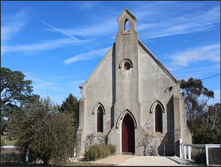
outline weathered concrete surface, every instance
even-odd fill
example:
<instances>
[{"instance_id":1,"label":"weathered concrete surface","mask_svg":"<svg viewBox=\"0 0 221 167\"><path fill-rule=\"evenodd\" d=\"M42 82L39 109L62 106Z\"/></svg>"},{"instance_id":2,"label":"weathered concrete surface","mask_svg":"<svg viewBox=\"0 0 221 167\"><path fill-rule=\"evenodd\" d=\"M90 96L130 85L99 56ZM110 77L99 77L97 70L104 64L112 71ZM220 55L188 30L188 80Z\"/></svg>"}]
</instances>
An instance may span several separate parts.
<instances>
[{"instance_id":1,"label":"weathered concrete surface","mask_svg":"<svg viewBox=\"0 0 221 167\"><path fill-rule=\"evenodd\" d=\"M83 155L85 151L85 141L88 135L94 134L97 137L107 137L108 143L116 145L116 154L122 154L122 147L123 143L122 134L122 123L127 113L132 118L134 125L133 134L134 142L133 146L135 155L144 155L145 148L142 144L143 138L147 133L151 134L153 138L149 144L156 147L157 155L163 155L164 144L163 141L168 137L168 141L165 147L165 155L170 156L179 155L179 149L178 140L181 139L186 143L191 143L191 135L189 130L186 125L186 115L184 105L184 100L180 92L180 81L175 78L139 39L139 35L136 31L136 18L129 10L125 9L117 19L119 28L116 37L116 41L90 76L80 88L82 97L80 101L79 110L79 126L77 134L79 145L79 154ZM100 105L103 109L103 132L97 132L97 112ZM157 106L160 106L160 111L162 118L162 131L156 131L156 121L157 117L155 115ZM129 21L129 30L125 30L125 23Z\"/></svg>"}]
</instances>

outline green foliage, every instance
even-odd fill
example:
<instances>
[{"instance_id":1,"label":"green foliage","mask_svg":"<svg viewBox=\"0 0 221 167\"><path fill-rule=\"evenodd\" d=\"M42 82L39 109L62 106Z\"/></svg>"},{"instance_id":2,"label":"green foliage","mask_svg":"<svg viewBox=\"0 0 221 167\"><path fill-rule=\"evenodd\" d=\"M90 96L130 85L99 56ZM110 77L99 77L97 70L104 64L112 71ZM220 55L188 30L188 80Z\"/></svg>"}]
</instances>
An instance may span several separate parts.
<instances>
[{"instance_id":1,"label":"green foliage","mask_svg":"<svg viewBox=\"0 0 221 167\"><path fill-rule=\"evenodd\" d=\"M98 157L103 158L108 157L110 155L110 151L108 145L102 144L104 145L100 145L100 148L98 152Z\"/></svg>"},{"instance_id":2,"label":"green foliage","mask_svg":"<svg viewBox=\"0 0 221 167\"><path fill-rule=\"evenodd\" d=\"M22 105L31 99L33 95L32 93L33 89L32 85L31 87L32 81L30 80L25 80L25 76L22 72L18 71L11 71L10 69L2 67L1 70L1 123L2 121L1 128L1 134L5 134L3 133L6 132L8 124L13 116L15 112L19 112L20 110ZM2 118L6 117L8 121L6 121Z\"/></svg>"},{"instance_id":3,"label":"green foliage","mask_svg":"<svg viewBox=\"0 0 221 167\"><path fill-rule=\"evenodd\" d=\"M114 145L108 144L110 145L102 144L96 144L89 147L89 149L85 152L84 156L86 161L87 160L90 161L94 161L100 158L105 158L109 156L110 154L113 155L115 154L116 150L116 146Z\"/></svg>"},{"instance_id":4,"label":"green foliage","mask_svg":"<svg viewBox=\"0 0 221 167\"><path fill-rule=\"evenodd\" d=\"M198 154L194 157L195 162L198 164L206 165L206 159L205 152L202 152Z\"/></svg>"},{"instance_id":5,"label":"green foliage","mask_svg":"<svg viewBox=\"0 0 221 167\"><path fill-rule=\"evenodd\" d=\"M1 146L5 146L6 145L5 140L3 135L1 135Z\"/></svg>"},{"instance_id":6,"label":"green foliage","mask_svg":"<svg viewBox=\"0 0 221 167\"><path fill-rule=\"evenodd\" d=\"M192 77L190 78L189 78L187 82L185 80L181 80L181 84L180 85L181 89L184 89L185 93L186 93L190 94L189 93L197 95L197 96L204 95L211 98L211 97L214 98L214 92L210 90L210 91L205 87L203 85L201 80L199 79L193 79Z\"/></svg>"},{"instance_id":7,"label":"green foliage","mask_svg":"<svg viewBox=\"0 0 221 167\"><path fill-rule=\"evenodd\" d=\"M115 155L116 151L116 145L108 144L109 152L110 150L110 155Z\"/></svg>"},{"instance_id":8,"label":"green foliage","mask_svg":"<svg viewBox=\"0 0 221 167\"><path fill-rule=\"evenodd\" d=\"M71 114L58 113L58 106L53 104L49 98L46 99L35 99L34 103L29 103L25 105L20 113L15 115L13 119L13 123L10 127L11 132L15 136L17 140L17 144L21 153L26 154L24 153L29 152L29 157L30 161L35 161L37 158L42 160L46 166L50 163L54 165L63 165L70 155L71 157L73 153L73 146L74 144L73 137L75 129L72 125Z\"/></svg>"},{"instance_id":9,"label":"green foliage","mask_svg":"<svg viewBox=\"0 0 221 167\"><path fill-rule=\"evenodd\" d=\"M84 157L86 161L94 161L98 159L98 153L95 147L96 146L91 146L88 151L85 152Z\"/></svg>"},{"instance_id":10,"label":"green foliage","mask_svg":"<svg viewBox=\"0 0 221 167\"><path fill-rule=\"evenodd\" d=\"M190 78L187 82L185 80L181 80L181 84L180 85L181 89L183 89L183 94L185 102L185 108L187 112L187 124L192 134L193 133L194 135L196 128L197 130L199 124L198 121L199 117L203 115L206 111L207 113L207 102L210 98L214 98L214 93L211 89L210 91L205 87L203 85L201 80L197 79Z\"/></svg>"},{"instance_id":11,"label":"green foliage","mask_svg":"<svg viewBox=\"0 0 221 167\"><path fill-rule=\"evenodd\" d=\"M208 149L209 159L209 164L212 165L210 164L219 165L217 164L221 165L221 157L220 159L221 155L221 148L210 148Z\"/></svg>"},{"instance_id":12,"label":"green foliage","mask_svg":"<svg viewBox=\"0 0 221 167\"><path fill-rule=\"evenodd\" d=\"M202 127L196 130L196 132L193 137L193 143L200 144L220 144L220 129L215 127L214 129L210 126L204 126L206 127Z\"/></svg>"},{"instance_id":13,"label":"green foliage","mask_svg":"<svg viewBox=\"0 0 221 167\"><path fill-rule=\"evenodd\" d=\"M11 103L16 100L20 102L24 100L30 95L31 95L32 89L32 85L31 87L32 81L28 80L24 80L25 76L22 72L18 71L11 71L10 69L2 67L1 70L1 102L4 104L8 102Z\"/></svg>"},{"instance_id":14,"label":"green foliage","mask_svg":"<svg viewBox=\"0 0 221 167\"><path fill-rule=\"evenodd\" d=\"M64 101L63 102L60 108L59 109L60 112L64 113L71 114L71 115L73 119L73 125L76 126L78 125L78 101L76 97L75 97L71 94L69 94L69 97Z\"/></svg>"},{"instance_id":15,"label":"green foliage","mask_svg":"<svg viewBox=\"0 0 221 167\"><path fill-rule=\"evenodd\" d=\"M216 103L216 104L208 106L208 111L201 116L201 120L200 121L202 122L199 122L203 125L201 126L211 126L213 128L218 127L216 128L220 128L221 122L220 123L221 114L220 103Z\"/></svg>"}]
</instances>

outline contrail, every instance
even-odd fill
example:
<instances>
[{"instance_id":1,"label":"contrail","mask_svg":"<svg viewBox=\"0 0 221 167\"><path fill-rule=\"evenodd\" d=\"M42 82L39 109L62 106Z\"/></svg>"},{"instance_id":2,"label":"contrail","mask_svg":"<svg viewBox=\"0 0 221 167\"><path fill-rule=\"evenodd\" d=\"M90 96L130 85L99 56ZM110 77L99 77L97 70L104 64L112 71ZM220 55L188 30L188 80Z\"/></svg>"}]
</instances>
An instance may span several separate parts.
<instances>
[{"instance_id":1,"label":"contrail","mask_svg":"<svg viewBox=\"0 0 221 167\"><path fill-rule=\"evenodd\" d=\"M44 24L57 31L61 32L61 33L66 35L77 41L78 39L74 37L70 34L66 32L65 32L62 30L54 27L50 25L44 21L38 18L38 20L39 20L44 23Z\"/></svg>"}]
</instances>

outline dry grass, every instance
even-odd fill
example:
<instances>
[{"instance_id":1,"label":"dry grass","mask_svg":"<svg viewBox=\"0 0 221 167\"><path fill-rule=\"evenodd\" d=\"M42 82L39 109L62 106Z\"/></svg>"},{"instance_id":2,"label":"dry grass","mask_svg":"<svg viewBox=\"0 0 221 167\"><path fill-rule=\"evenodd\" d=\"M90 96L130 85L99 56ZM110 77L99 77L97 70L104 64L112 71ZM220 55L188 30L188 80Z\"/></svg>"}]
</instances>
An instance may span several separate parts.
<instances>
[{"instance_id":1,"label":"dry grass","mask_svg":"<svg viewBox=\"0 0 221 167\"><path fill-rule=\"evenodd\" d=\"M5 136L1 135L1 140L5 141L5 146L6 145L15 145L16 141L17 140L10 140L6 138L6 140L5 140Z\"/></svg>"}]
</instances>

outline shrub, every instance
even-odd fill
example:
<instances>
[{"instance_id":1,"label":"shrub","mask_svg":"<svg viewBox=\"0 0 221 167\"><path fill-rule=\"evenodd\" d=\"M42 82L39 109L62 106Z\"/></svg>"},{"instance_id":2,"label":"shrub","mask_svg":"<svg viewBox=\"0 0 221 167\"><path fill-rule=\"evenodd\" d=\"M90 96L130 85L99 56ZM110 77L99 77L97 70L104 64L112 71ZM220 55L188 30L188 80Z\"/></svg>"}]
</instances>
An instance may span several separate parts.
<instances>
[{"instance_id":1,"label":"shrub","mask_svg":"<svg viewBox=\"0 0 221 167\"><path fill-rule=\"evenodd\" d=\"M85 158L85 160L94 161L98 159L100 155L99 151L100 153L100 145L98 144L94 144L96 145L91 145L93 146L89 147L88 151L86 151L84 156Z\"/></svg>"},{"instance_id":2,"label":"shrub","mask_svg":"<svg viewBox=\"0 0 221 167\"><path fill-rule=\"evenodd\" d=\"M204 153L200 153L195 157L195 161L198 165L199 164L205 165L206 163L206 161L205 152Z\"/></svg>"},{"instance_id":3,"label":"shrub","mask_svg":"<svg viewBox=\"0 0 221 167\"><path fill-rule=\"evenodd\" d=\"M196 132L193 137L193 142L197 144L219 144L220 142L220 129L216 127L214 128L213 128L210 126L205 126L207 127L202 127L196 130Z\"/></svg>"},{"instance_id":4,"label":"shrub","mask_svg":"<svg viewBox=\"0 0 221 167\"><path fill-rule=\"evenodd\" d=\"M215 164L215 165L219 164L220 166L221 162L221 158L220 160L221 154L221 148L210 148L208 149L209 159L209 164Z\"/></svg>"},{"instance_id":5,"label":"shrub","mask_svg":"<svg viewBox=\"0 0 221 167\"><path fill-rule=\"evenodd\" d=\"M115 154L116 150L116 146L114 145L108 144L110 145L100 144L96 144L89 147L89 148L85 153L84 155L85 159L85 160L90 161L94 161L100 158L105 158L109 156L110 154L113 155Z\"/></svg>"},{"instance_id":6,"label":"shrub","mask_svg":"<svg viewBox=\"0 0 221 167\"><path fill-rule=\"evenodd\" d=\"M204 164L206 164L205 149L206 148L197 148L193 147L192 150L192 155L191 156L194 161L198 164L206 165Z\"/></svg>"},{"instance_id":7,"label":"shrub","mask_svg":"<svg viewBox=\"0 0 221 167\"><path fill-rule=\"evenodd\" d=\"M99 147L98 158L104 158L109 156L110 154L110 152L108 146L103 144L100 144Z\"/></svg>"},{"instance_id":8,"label":"shrub","mask_svg":"<svg viewBox=\"0 0 221 167\"><path fill-rule=\"evenodd\" d=\"M89 161L92 160L90 161L95 161L98 157L98 151L96 150L96 146L94 145L95 146L91 146L88 151L86 151L84 155L85 159L85 160Z\"/></svg>"},{"instance_id":9,"label":"shrub","mask_svg":"<svg viewBox=\"0 0 221 167\"><path fill-rule=\"evenodd\" d=\"M23 109L21 113L17 113L13 118L12 123L10 127L10 131L14 136L20 152L24 154L28 151L29 153L29 161L31 162L37 159L44 161L44 165L49 165L49 163L53 165L64 165L67 161L70 156L73 156L74 142L73 135L75 131L75 128L72 124L73 119L71 114L66 114L58 112L58 106L51 101L49 97L45 99L41 98L36 98L34 102L25 104Z\"/></svg>"},{"instance_id":10,"label":"shrub","mask_svg":"<svg viewBox=\"0 0 221 167\"><path fill-rule=\"evenodd\" d=\"M115 155L116 151L116 145L108 144L109 152L110 150L110 155Z\"/></svg>"}]
</instances>

